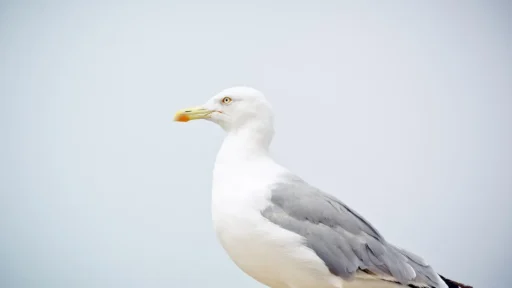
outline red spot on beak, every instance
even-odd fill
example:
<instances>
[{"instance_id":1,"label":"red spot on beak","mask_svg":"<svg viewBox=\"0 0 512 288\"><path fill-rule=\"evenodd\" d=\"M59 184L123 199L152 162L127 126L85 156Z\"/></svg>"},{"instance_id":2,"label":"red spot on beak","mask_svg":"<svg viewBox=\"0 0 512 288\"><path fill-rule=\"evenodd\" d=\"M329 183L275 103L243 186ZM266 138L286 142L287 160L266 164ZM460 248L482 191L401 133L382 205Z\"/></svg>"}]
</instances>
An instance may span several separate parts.
<instances>
[{"instance_id":1,"label":"red spot on beak","mask_svg":"<svg viewBox=\"0 0 512 288\"><path fill-rule=\"evenodd\" d=\"M183 114L178 115L175 119L176 121L181 122L188 122L190 119L187 115Z\"/></svg>"}]
</instances>

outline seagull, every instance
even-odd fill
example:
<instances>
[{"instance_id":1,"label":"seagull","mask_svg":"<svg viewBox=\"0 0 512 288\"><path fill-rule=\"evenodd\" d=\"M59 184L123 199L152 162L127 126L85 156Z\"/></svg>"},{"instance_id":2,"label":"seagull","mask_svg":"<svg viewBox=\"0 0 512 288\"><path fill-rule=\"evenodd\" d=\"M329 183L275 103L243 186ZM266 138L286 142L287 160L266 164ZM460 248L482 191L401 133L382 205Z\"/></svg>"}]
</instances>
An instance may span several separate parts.
<instances>
[{"instance_id":1,"label":"seagull","mask_svg":"<svg viewBox=\"0 0 512 288\"><path fill-rule=\"evenodd\" d=\"M316 188L273 160L268 150L274 134L274 118L271 106L262 92L251 87L237 86L221 91L203 105L177 111L173 120L180 122L202 119L218 124L226 133L214 165L212 189L212 219L217 238L224 250L240 269L255 280L269 287L276 288L389 288L401 287L456 288L470 287L441 276L421 257L387 242L380 232L359 214L335 197Z\"/></svg>"}]
</instances>

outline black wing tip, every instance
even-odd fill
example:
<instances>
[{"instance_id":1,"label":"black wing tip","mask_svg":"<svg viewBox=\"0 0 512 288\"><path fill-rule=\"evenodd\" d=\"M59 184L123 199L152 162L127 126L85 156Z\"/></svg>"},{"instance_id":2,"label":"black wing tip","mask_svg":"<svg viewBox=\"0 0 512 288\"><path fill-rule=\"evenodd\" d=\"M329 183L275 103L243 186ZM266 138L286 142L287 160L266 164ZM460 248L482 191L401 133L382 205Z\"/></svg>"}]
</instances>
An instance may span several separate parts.
<instances>
[{"instance_id":1,"label":"black wing tip","mask_svg":"<svg viewBox=\"0 0 512 288\"><path fill-rule=\"evenodd\" d=\"M454 281L444 277L445 276L439 275L442 280L447 284L448 288L473 288L473 286L466 285L459 282Z\"/></svg>"},{"instance_id":2,"label":"black wing tip","mask_svg":"<svg viewBox=\"0 0 512 288\"><path fill-rule=\"evenodd\" d=\"M439 275L448 287L449 288L473 288L473 286L466 285L452 280L448 279L441 275ZM410 288L422 288L420 287L412 284L408 284L410 285L406 285ZM391 282L398 284L400 284L399 282L395 281L384 280L384 281ZM369 274L374 274L364 269L362 271Z\"/></svg>"}]
</instances>

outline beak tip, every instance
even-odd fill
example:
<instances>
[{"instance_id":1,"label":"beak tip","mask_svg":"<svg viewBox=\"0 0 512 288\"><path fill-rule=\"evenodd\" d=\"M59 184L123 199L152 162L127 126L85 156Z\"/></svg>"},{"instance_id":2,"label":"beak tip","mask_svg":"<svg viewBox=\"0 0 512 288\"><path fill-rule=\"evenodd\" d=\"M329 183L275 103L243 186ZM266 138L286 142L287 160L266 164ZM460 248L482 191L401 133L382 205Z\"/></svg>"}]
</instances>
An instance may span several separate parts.
<instances>
[{"instance_id":1,"label":"beak tip","mask_svg":"<svg viewBox=\"0 0 512 288\"><path fill-rule=\"evenodd\" d=\"M176 116L175 114L174 121L179 122L187 122L191 119L186 115L182 114L177 114Z\"/></svg>"}]
</instances>

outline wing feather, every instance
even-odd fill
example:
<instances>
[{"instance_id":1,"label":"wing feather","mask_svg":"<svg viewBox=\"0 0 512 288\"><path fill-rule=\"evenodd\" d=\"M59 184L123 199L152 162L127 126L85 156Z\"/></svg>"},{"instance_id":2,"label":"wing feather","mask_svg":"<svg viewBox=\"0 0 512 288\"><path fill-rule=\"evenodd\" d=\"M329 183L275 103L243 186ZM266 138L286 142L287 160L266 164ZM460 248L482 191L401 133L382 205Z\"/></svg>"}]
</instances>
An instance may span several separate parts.
<instances>
[{"instance_id":1,"label":"wing feather","mask_svg":"<svg viewBox=\"0 0 512 288\"><path fill-rule=\"evenodd\" d=\"M428 264L419 256L389 244L375 228L360 215L336 198L309 185L298 177L289 175L272 188L271 205L262 211L262 215L275 224L304 237L307 245L325 262L331 273L347 280L352 279L361 273L371 274L387 281L395 281L405 285L413 284L425 287L446 287L446 285Z\"/></svg>"}]
</instances>

